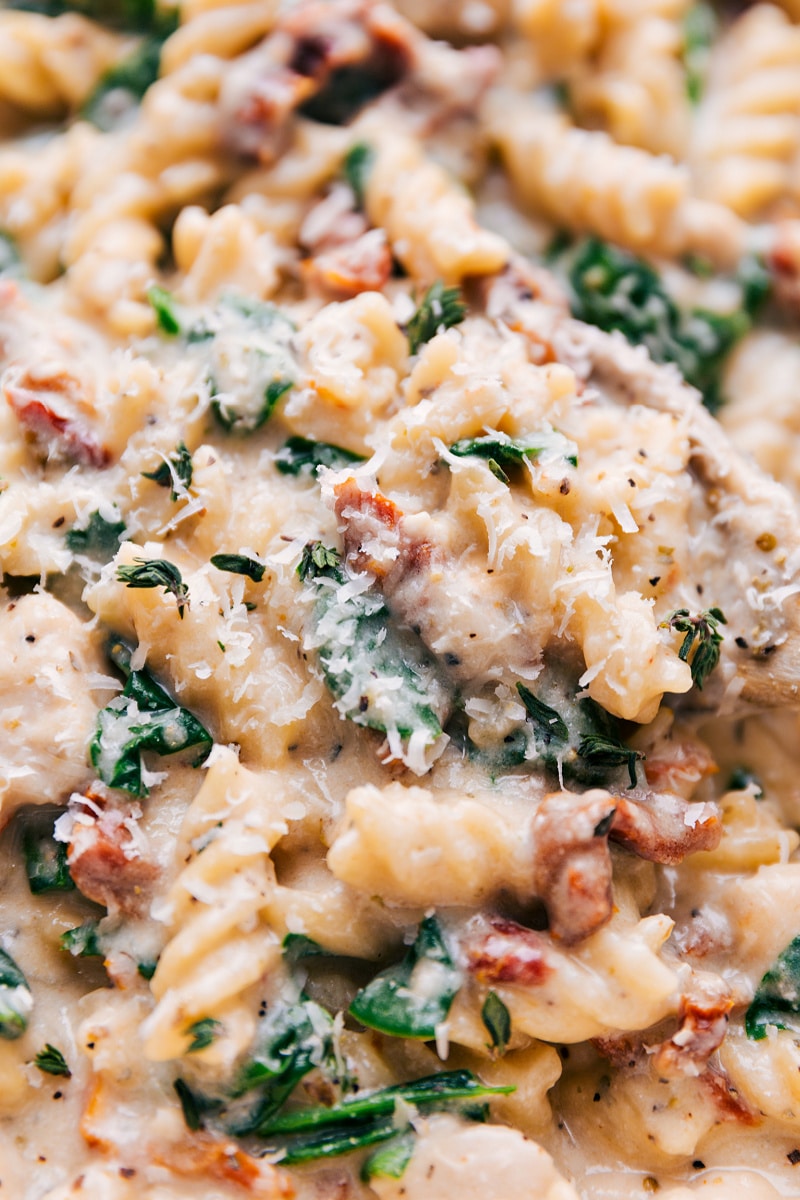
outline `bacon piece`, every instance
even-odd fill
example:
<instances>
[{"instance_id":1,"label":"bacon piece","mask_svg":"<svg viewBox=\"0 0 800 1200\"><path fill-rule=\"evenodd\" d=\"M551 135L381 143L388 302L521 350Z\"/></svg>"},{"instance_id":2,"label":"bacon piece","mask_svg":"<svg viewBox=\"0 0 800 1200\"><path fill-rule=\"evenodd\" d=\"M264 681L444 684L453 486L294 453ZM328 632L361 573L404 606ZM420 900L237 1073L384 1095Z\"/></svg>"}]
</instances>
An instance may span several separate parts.
<instances>
[{"instance_id":1,"label":"bacon piece","mask_svg":"<svg viewBox=\"0 0 800 1200\"><path fill-rule=\"evenodd\" d=\"M101 469L108 466L111 458L110 451L99 443L78 414L87 407L82 384L77 378L61 368L49 374L43 369L12 367L4 373L2 385L4 397L22 426L31 433L46 459L65 459L72 462Z\"/></svg>"},{"instance_id":2,"label":"bacon piece","mask_svg":"<svg viewBox=\"0 0 800 1200\"><path fill-rule=\"evenodd\" d=\"M718 768L708 748L697 739L685 736L673 740L670 736L652 749L648 749L644 763L644 769L647 782L653 790L673 793L688 799L702 779L716 773Z\"/></svg>"},{"instance_id":3,"label":"bacon piece","mask_svg":"<svg viewBox=\"0 0 800 1200\"><path fill-rule=\"evenodd\" d=\"M771 274L773 286L773 295L779 306L786 309L795 317L800 311L800 220L785 220L778 223L775 229L776 240L767 258L767 264Z\"/></svg>"},{"instance_id":4,"label":"bacon piece","mask_svg":"<svg viewBox=\"0 0 800 1200\"><path fill-rule=\"evenodd\" d=\"M154 864L143 858L132 834L132 824L138 817L138 806L132 806L125 810L104 807L97 813L98 806L103 804L102 798L92 794L88 812L78 813L73 827L68 852L68 864L71 876L79 890L88 898L107 907L109 911L135 915L141 911L158 870Z\"/></svg>"},{"instance_id":5,"label":"bacon piece","mask_svg":"<svg viewBox=\"0 0 800 1200\"><path fill-rule=\"evenodd\" d=\"M539 933L508 919L498 916L491 916L480 923L484 927L473 942L468 941L466 945L468 968L482 984L506 983L534 986L544 983L552 974L555 968L549 961L549 949L546 938Z\"/></svg>"},{"instance_id":6,"label":"bacon piece","mask_svg":"<svg viewBox=\"0 0 800 1200\"><path fill-rule=\"evenodd\" d=\"M722 979L711 975L704 978L694 975L690 992L681 997L679 1013L679 1028L670 1039L661 1044L654 1058L654 1065L660 1075L671 1077L682 1075L701 1075L706 1068L710 1057L721 1045L727 1030L728 1014L733 1005L733 998L729 989Z\"/></svg>"},{"instance_id":7,"label":"bacon piece","mask_svg":"<svg viewBox=\"0 0 800 1200\"><path fill-rule=\"evenodd\" d=\"M711 1095L718 1109L721 1119L727 1121L736 1121L744 1125L753 1126L759 1124L762 1118L750 1108L725 1072L718 1068L708 1068L700 1077L700 1081Z\"/></svg>"},{"instance_id":8,"label":"bacon piece","mask_svg":"<svg viewBox=\"0 0 800 1200\"><path fill-rule=\"evenodd\" d=\"M607 842L609 830L615 814L615 800L605 791L593 791L581 796L566 792L547 795L538 808L533 820L534 854L534 885L547 910L551 935L568 946L579 942L604 925L612 915L612 866Z\"/></svg>"},{"instance_id":9,"label":"bacon piece","mask_svg":"<svg viewBox=\"0 0 800 1200\"><path fill-rule=\"evenodd\" d=\"M412 62L413 29L387 6L364 0L337 0L333 3L316 0L288 9L271 34L230 77L223 89L221 106L226 117L226 139L237 152L271 163L280 151L284 128L292 112L298 109L311 118L330 124L345 124L367 103L394 86L407 74Z\"/></svg>"},{"instance_id":10,"label":"bacon piece","mask_svg":"<svg viewBox=\"0 0 800 1200\"><path fill-rule=\"evenodd\" d=\"M432 543L409 532L406 518L394 502L379 493L373 494L362 490L353 477L335 487L335 513L344 526L344 543L346 557L355 570L372 572L382 581L384 593L391 593L407 575L428 569L437 552Z\"/></svg>"},{"instance_id":11,"label":"bacon piece","mask_svg":"<svg viewBox=\"0 0 800 1200\"><path fill-rule=\"evenodd\" d=\"M153 1151L153 1161L180 1176L211 1180L236 1184L252 1195L267 1200L293 1200L296 1194L294 1186L288 1176L274 1166L253 1157L232 1142L219 1140L207 1134L198 1132L177 1143Z\"/></svg>"},{"instance_id":12,"label":"bacon piece","mask_svg":"<svg viewBox=\"0 0 800 1200\"><path fill-rule=\"evenodd\" d=\"M719 843L722 827L719 811L714 803L691 804L682 798L670 793L653 793L638 789L634 797L617 797L616 810L609 835L611 839L647 860L667 865L677 865L688 855L697 851L714 849Z\"/></svg>"},{"instance_id":13,"label":"bacon piece","mask_svg":"<svg viewBox=\"0 0 800 1200\"><path fill-rule=\"evenodd\" d=\"M375 229L368 232L353 242L341 244L311 259L304 265L307 281L335 298L350 298L366 291L380 291L389 279L392 268L392 259L384 231Z\"/></svg>"}]
</instances>

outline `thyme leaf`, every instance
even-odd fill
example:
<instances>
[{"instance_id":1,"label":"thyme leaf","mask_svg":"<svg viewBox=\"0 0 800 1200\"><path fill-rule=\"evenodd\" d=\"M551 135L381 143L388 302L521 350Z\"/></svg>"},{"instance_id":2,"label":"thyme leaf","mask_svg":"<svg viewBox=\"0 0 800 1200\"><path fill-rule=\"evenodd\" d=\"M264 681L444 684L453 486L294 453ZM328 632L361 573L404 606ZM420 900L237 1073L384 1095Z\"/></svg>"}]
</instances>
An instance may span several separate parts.
<instances>
[{"instance_id":1,"label":"thyme leaf","mask_svg":"<svg viewBox=\"0 0 800 1200\"><path fill-rule=\"evenodd\" d=\"M33 1061L35 1066L43 1072L55 1076L62 1076L69 1079L72 1073L61 1051L48 1042L43 1049L38 1052Z\"/></svg>"},{"instance_id":2,"label":"thyme leaf","mask_svg":"<svg viewBox=\"0 0 800 1200\"><path fill-rule=\"evenodd\" d=\"M142 476L153 481L162 487L171 487L171 500L176 501L180 495L184 495L191 485L193 477L193 463L192 456L184 442L180 441L174 452L165 459L161 463L155 470L142 472Z\"/></svg>"},{"instance_id":3,"label":"thyme leaf","mask_svg":"<svg viewBox=\"0 0 800 1200\"><path fill-rule=\"evenodd\" d=\"M709 676L719 662L723 637L719 629L720 624L728 624L720 608L714 607L692 616L687 608L676 609L661 624L661 628L671 628L684 635L679 651L679 658L690 665L693 683L701 690Z\"/></svg>"},{"instance_id":4,"label":"thyme leaf","mask_svg":"<svg viewBox=\"0 0 800 1200\"><path fill-rule=\"evenodd\" d=\"M137 589L147 589L163 587L166 593L175 596L179 617L183 619L184 609L189 606L189 593L188 586L183 580L180 570L168 560L160 559L146 559L137 557L133 564L123 564L118 566L116 576L118 581L124 583L127 587Z\"/></svg>"},{"instance_id":5,"label":"thyme leaf","mask_svg":"<svg viewBox=\"0 0 800 1200\"><path fill-rule=\"evenodd\" d=\"M256 583L263 581L266 568L256 560L244 555L222 553L211 556L210 563L219 570L246 576Z\"/></svg>"}]
</instances>

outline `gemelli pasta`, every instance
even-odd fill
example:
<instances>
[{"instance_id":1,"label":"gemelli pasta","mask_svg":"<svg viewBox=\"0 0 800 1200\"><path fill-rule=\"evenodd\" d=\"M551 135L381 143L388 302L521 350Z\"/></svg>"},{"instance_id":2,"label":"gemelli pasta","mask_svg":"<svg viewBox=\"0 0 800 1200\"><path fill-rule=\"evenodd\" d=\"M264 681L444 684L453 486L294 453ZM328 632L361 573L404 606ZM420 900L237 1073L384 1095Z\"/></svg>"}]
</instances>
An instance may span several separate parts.
<instances>
[{"instance_id":1,"label":"gemelli pasta","mask_svg":"<svg viewBox=\"0 0 800 1200\"><path fill-rule=\"evenodd\" d=\"M608 1200L645 1195L761 1200L800 1192L800 793L796 784L800 655L800 476L796 467L800 226L797 5L565 0L421 4L413 0L25 0L0 10L0 1200Z\"/></svg>"}]
</instances>

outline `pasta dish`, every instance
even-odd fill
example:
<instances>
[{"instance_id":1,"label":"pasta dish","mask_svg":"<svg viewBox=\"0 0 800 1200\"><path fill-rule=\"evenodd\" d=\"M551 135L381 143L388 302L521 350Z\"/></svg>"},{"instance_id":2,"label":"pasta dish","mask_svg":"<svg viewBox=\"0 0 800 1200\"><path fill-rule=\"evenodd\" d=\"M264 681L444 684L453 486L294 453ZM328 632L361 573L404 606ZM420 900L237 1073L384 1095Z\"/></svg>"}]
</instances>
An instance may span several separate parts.
<instances>
[{"instance_id":1,"label":"pasta dish","mask_svg":"<svg viewBox=\"0 0 800 1200\"><path fill-rule=\"evenodd\" d=\"M800 521L800 3L696 4L675 0L21 0L0 10L0 855L0 1200L615 1200L657 1193L664 1200L759 1200L800 1195Z\"/></svg>"}]
</instances>

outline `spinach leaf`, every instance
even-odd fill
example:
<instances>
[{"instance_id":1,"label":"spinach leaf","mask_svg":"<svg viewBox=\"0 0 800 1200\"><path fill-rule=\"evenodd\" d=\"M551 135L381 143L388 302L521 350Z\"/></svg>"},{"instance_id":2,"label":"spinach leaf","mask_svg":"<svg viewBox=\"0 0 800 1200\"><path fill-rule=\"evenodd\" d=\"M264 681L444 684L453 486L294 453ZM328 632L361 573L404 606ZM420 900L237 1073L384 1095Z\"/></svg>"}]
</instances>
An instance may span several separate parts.
<instances>
[{"instance_id":1,"label":"spinach leaf","mask_svg":"<svg viewBox=\"0 0 800 1200\"><path fill-rule=\"evenodd\" d=\"M441 281L437 281L428 289L409 322L406 329L411 354L416 354L421 346L432 339L440 330L449 328L462 322L467 311L458 287L445 287Z\"/></svg>"},{"instance_id":2,"label":"spinach leaf","mask_svg":"<svg viewBox=\"0 0 800 1200\"><path fill-rule=\"evenodd\" d=\"M707 407L713 412L721 404L720 377L725 359L732 348L751 327L752 321L765 297L767 286L765 269L751 259L742 260L739 280L741 307L725 314L701 309L681 310L665 289L657 272L650 264L595 238L587 238L566 254L573 315L606 331L619 330L633 345L644 344L654 361L675 363L686 381L699 390Z\"/></svg>"},{"instance_id":3,"label":"spinach leaf","mask_svg":"<svg viewBox=\"0 0 800 1200\"><path fill-rule=\"evenodd\" d=\"M282 1163L291 1164L338 1155L391 1139L399 1133L395 1113L398 1102L412 1105L421 1112L453 1109L469 1116L475 1100L511 1092L513 1087L491 1087L482 1083L470 1071L458 1070L429 1076L344 1100L328 1108L299 1109L276 1118L263 1132L268 1152L282 1152ZM402 1154L398 1153L394 1167L398 1169Z\"/></svg>"},{"instance_id":4,"label":"spinach leaf","mask_svg":"<svg viewBox=\"0 0 800 1200\"><path fill-rule=\"evenodd\" d=\"M158 5L157 0L12 0L6 6L13 9L40 13L47 16L57 16L67 12L76 12L88 18L115 28L143 34L157 32L165 36L177 27L177 13L175 7Z\"/></svg>"},{"instance_id":5,"label":"spinach leaf","mask_svg":"<svg viewBox=\"0 0 800 1200\"><path fill-rule=\"evenodd\" d=\"M122 789L140 797L149 794L143 781L141 754L148 749L164 756L197 746L200 751L196 764L203 761L211 749L212 736L192 713L178 705L155 681L146 670L134 671L130 669L131 651L121 642L115 641L110 645L109 654L115 664L127 677L124 689L98 715L97 729L90 744L90 759L99 776L108 786Z\"/></svg>"},{"instance_id":6,"label":"spinach leaf","mask_svg":"<svg viewBox=\"0 0 800 1200\"><path fill-rule=\"evenodd\" d=\"M291 345L295 330L293 323L274 305L235 294L225 295L203 326L204 340L208 343L210 359L209 373L212 409L217 419L227 432L249 435L265 424L281 399L294 385L297 368ZM189 341L197 340L197 330L189 333Z\"/></svg>"},{"instance_id":7,"label":"spinach leaf","mask_svg":"<svg viewBox=\"0 0 800 1200\"><path fill-rule=\"evenodd\" d=\"M210 1017L206 1017L194 1022L188 1027L186 1034L193 1039L187 1049L186 1053L196 1053L209 1047L221 1033L223 1027L219 1021Z\"/></svg>"},{"instance_id":8,"label":"spinach leaf","mask_svg":"<svg viewBox=\"0 0 800 1200\"><path fill-rule=\"evenodd\" d=\"M87 526L81 527L73 526L66 534L65 540L67 546L73 553L85 555L107 563L115 554L126 534L126 527L123 520L110 521L103 517L98 510L89 515Z\"/></svg>"},{"instance_id":9,"label":"spinach leaf","mask_svg":"<svg viewBox=\"0 0 800 1200\"><path fill-rule=\"evenodd\" d=\"M90 919L78 926L67 930L60 935L60 947L74 956L85 957L103 957L103 951L100 945L98 935L98 921Z\"/></svg>"},{"instance_id":10,"label":"spinach leaf","mask_svg":"<svg viewBox=\"0 0 800 1200\"><path fill-rule=\"evenodd\" d=\"M171 293L157 285L152 285L147 289L146 297L155 313L158 327L164 334L170 337L179 335L183 331L177 311L176 303Z\"/></svg>"},{"instance_id":11,"label":"spinach leaf","mask_svg":"<svg viewBox=\"0 0 800 1200\"><path fill-rule=\"evenodd\" d=\"M394 1036L427 1039L435 1038L438 1026L445 1020L461 983L461 976L453 962L436 918L430 915L421 921L415 942L402 962L386 969L356 995L349 1009L350 1014L365 1026Z\"/></svg>"},{"instance_id":12,"label":"spinach leaf","mask_svg":"<svg viewBox=\"0 0 800 1200\"><path fill-rule=\"evenodd\" d=\"M622 740L618 722L591 698L576 699L575 690L564 675L553 669L545 671L537 683L538 697L522 682L517 682L517 690L532 726L534 749L539 760L552 771L561 768L565 777L594 786L609 785L609 773L620 767L627 767L631 787L636 786L636 763L644 757L642 753L626 746Z\"/></svg>"},{"instance_id":13,"label":"spinach leaf","mask_svg":"<svg viewBox=\"0 0 800 1200\"><path fill-rule=\"evenodd\" d=\"M333 1062L333 1022L326 1010L308 999L302 999L296 1004L278 1004L269 1010L259 1026L256 1037L256 1048L241 1072L232 1093L234 1097L241 1097L257 1089L258 1095L255 1103L242 1119L234 1113L230 1130L238 1136L263 1132L303 1077L313 1070Z\"/></svg>"},{"instance_id":14,"label":"spinach leaf","mask_svg":"<svg viewBox=\"0 0 800 1200\"><path fill-rule=\"evenodd\" d=\"M367 1183L374 1178L386 1178L397 1179L402 1177L413 1154L416 1137L411 1129L398 1134L365 1159L360 1173L362 1181Z\"/></svg>"},{"instance_id":15,"label":"spinach leaf","mask_svg":"<svg viewBox=\"0 0 800 1200\"><path fill-rule=\"evenodd\" d=\"M553 429L525 438L513 438L499 431L493 431L487 435L472 439L462 439L451 445L450 452L459 457L479 457L485 459L493 473L504 482L509 482L508 471L530 459L537 459L545 454L549 458L560 457L573 466L577 466L577 446Z\"/></svg>"},{"instance_id":16,"label":"spinach leaf","mask_svg":"<svg viewBox=\"0 0 800 1200\"><path fill-rule=\"evenodd\" d=\"M67 860L68 846L64 843L54 839L52 828L42 830L32 823L24 829L22 842L29 887L32 894L40 894L55 891L69 891L74 889L75 885L70 875Z\"/></svg>"},{"instance_id":17,"label":"spinach leaf","mask_svg":"<svg viewBox=\"0 0 800 1200\"><path fill-rule=\"evenodd\" d=\"M375 153L372 147L366 142L357 142L348 151L343 162L342 172L346 181L353 190L357 204L361 210L364 206L366 181L374 161Z\"/></svg>"},{"instance_id":18,"label":"spinach leaf","mask_svg":"<svg viewBox=\"0 0 800 1200\"><path fill-rule=\"evenodd\" d=\"M761 980L754 997L745 1015L745 1029L748 1037L757 1040L765 1039L769 1025L800 1034L800 934L789 944Z\"/></svg>"},{"instance_id":19,"label":"spinach leaf","mask_svg":"<svg viewBox=\"0 0 800 1200\"><path fill-rule=\"evenodd\" d=\"M20 1037L27 1029L29 1016L33 1006L33 998L27 981L23 973L14 960L7 952L0 948L0 1038L14 1040Z\"/></svg>"},{"instance_id":20,"label":"spinach leaf","mask_svg":"<svg viewBox=\"0 0 800 1200\"><path fill-rule=\"evenodd\" d=\"M360 592L346 588L347 580L338 552L318 542L306 545L298 570L312 605L303 648L314 653L324 679L341 714L354 723L386 733L390 739L415 739L420 753L442 735L442 722L450 711L452 692L436 663L414 633L396 627L379 591L374 585Z\"/></svg>"},{"instance_id":21,"label":"spinach leaf","mask_svg":"<svg viewBox=\"0 0 800 1200\"><path fill-rule=\"evenodd\" d=\"M275 465L279 472L286 475L314 475L320 466L336 469L351 464L365 461L362 456L330 443L316 441L299 436L291 436L275 457Z\"/></svg>"},{"instance_id":22,"label":"spinach leaf","mask_svg":"<svg viewBox=\"0 0 800 1200\"><path fill-rule=\"evenodd\" d=\"M160 34L145 37L127 57L110 68L103 76L82 107L81 116L104 132L114 129L128 112L138 104L159 76L162 44L166 37Z\"/></svg>"}]
</instances>

